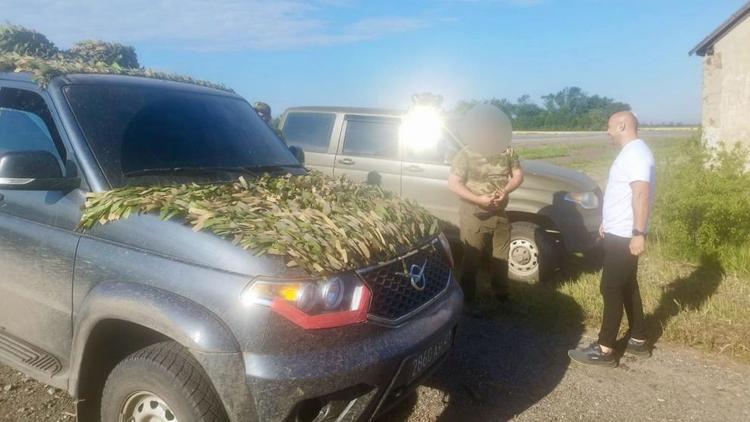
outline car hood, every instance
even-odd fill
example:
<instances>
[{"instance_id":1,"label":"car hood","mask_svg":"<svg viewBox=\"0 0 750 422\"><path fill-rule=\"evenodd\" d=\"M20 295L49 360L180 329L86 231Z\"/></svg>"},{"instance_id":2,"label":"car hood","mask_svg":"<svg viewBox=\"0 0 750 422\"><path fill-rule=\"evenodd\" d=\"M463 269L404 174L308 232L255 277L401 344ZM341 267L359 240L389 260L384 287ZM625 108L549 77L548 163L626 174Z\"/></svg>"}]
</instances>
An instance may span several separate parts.
<instances>
[{"instance_id":1,"label":"car hood","mask_svg":"<svg viewBox=\"0 0 750 422\"><path fill-rule=\"evenodd\" d=\"M144 241L156 252L167 250L184 255L189 251L193 257L211 258L212 250L221 249L212 238L220 238L224 242L239 246L257 257L265 255L283 257L290 268L302 268L310 275L326 275L365 267L391 259L401 250L414 248L423 240L438 233L438 221L424 209L378 187L361 184L345 179L331 179L318 172L304 175L283 177L267 175L251 179L240 178L233 183L197 185L126 187L88 195L80 226L85 229L95 229L138 217L162 218L184 226L181 231L171 224L161 227L150 221L151 228L136 226L108 230L107 235L120 237L122 243L142 245ZM231 264L237 261L218 256L213 260ZM189 229L194 235L184 234Z\"/></svg>"},{"instance_id":2,"label":"car hood","mask_svg":"<svg viewBox=\"0 0 750 422\"><path fill-rule=\"evenodd\" d=\"M536 160L523 160L521 164L523 169L525 178L524 187L542 190L557 191L586 192L598 189L598 185L593 179L581 172L571 169Z\"/></svg>"}]
</instances>

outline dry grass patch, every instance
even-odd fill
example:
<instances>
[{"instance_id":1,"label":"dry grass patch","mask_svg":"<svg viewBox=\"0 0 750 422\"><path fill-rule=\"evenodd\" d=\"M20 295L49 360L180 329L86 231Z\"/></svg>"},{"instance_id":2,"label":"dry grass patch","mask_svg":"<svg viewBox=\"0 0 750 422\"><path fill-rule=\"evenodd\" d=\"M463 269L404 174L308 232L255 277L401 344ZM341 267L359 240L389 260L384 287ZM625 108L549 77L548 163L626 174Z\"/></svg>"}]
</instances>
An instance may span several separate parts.
<instances>
[{"instance_id":1,"label":"dry grass patch","mask_svg":"<svg viewBox=\"0 0 750 422\"><path fill-rule=\"evenodd\" d=\"M710 352L728 355L750 363L750 281L739 276L725 273L716 260L706 258L696 265L665 260L658 250L651 250L641 261L639 271L639 281L650 340L657 342L666 341L698 348ZM600 327L602 312L602 300L599 290L600 270L592 271L582 262L574 262L561 273L556 283L549 283L545 286L513 285L513 300L522 305L523 316L549 329L573 329L582 324L595 331ZM626 333L627 321L623 316L622 335Z\"/></svg>"}]
</instances>

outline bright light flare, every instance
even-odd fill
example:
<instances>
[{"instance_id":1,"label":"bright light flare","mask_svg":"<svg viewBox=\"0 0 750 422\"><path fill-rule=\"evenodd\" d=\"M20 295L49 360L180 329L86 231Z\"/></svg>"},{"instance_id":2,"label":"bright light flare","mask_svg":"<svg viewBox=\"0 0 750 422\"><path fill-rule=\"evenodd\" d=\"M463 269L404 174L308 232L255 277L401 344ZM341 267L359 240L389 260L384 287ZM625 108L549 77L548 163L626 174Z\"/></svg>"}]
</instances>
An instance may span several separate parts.
<instances>
[{"instance_id":1,"label":"bright light flare","mask_svg":"<svg viewBox=\"0 0 750 422\"><path fill-rule=\"evenodd\" d=\"M403 144L410 150L418 152L428 150L436 146L442 136L443 124L443 120L438 109L430 106L415 106L403 117L399 135Z\"/></svg>"}]
</instances>

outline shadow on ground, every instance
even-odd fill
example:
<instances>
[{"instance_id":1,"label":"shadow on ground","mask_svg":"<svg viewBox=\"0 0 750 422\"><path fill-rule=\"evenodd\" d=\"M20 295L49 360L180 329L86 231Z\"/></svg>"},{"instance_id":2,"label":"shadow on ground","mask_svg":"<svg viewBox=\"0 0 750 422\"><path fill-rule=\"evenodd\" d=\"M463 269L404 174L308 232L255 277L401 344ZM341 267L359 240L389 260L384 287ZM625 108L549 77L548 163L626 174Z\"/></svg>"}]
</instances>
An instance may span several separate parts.
<instances>
[{"instance_id":1,"label":"shadow on ground","mask_svg":"<svg viewBox=\"0 0 750 422\"><path fill-rule=\"evenodd\" d=\"M512 305L504 308L489 308L486 318L463 317L455 345L448 359L425 384L443 395L444 409L436 421L498 421L507 420L527 409L553 391L563 377L569 365L567 350L578 346L584 330L582 310L573 299L556 291L553 285L530 285L515 282L511 290L514 303L523 303L529 306ZM417 405L417 399L415 394L383 417L381 421L408 421ZM549 301L559 301L555 314L542 318L528 318L533 313L545 311L544 304ZM414 420L436 420L424 415L413 415ZM539 320L547 322L540 326ZM526 300L533 297L532 303Z\"/></svg>"},{"instance_id":2,"label":"shadow on ground","mask_svg":"<svg viewBox=\"0 0 750 422\"><path fill-rule=\"evenodd\" d=\"M725 274L725 270L717 258L712 255L704 255L701 259L699 265L688 276L676 279L664 288L657 307L654 312L646 316L646 326L648 330L650 339L655 343L661 338L665 325L673 318L684 310L696 310L701 308L704 304L717 290Z\"/></svg>"}]
</instances>

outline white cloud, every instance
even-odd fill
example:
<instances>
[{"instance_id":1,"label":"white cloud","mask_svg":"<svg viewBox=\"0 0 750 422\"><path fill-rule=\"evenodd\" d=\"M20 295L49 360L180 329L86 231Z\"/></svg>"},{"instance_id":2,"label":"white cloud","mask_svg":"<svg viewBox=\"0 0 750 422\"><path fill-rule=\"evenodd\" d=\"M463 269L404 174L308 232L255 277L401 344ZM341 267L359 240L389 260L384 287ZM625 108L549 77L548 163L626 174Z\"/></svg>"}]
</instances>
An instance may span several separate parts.
<instances>
[{"instance_id":1,"label":"white cloud","mask_svg":"<svg viewBox=\"0 0 750 422\"><path fill-rule=\"evenodd\" d=\"M427 22L421 18L396 16L343 20L334 16L339 7L351 11L355 0L109 0L2 0L2 19L38 30L63 48L78 40L92 38L129 43L141 43L145 42L173 44L183 48L197 50L216 50L283 49L349 43L380 38L392 34L415 30L427 26Z\"/></svg>"}]
</instances>

